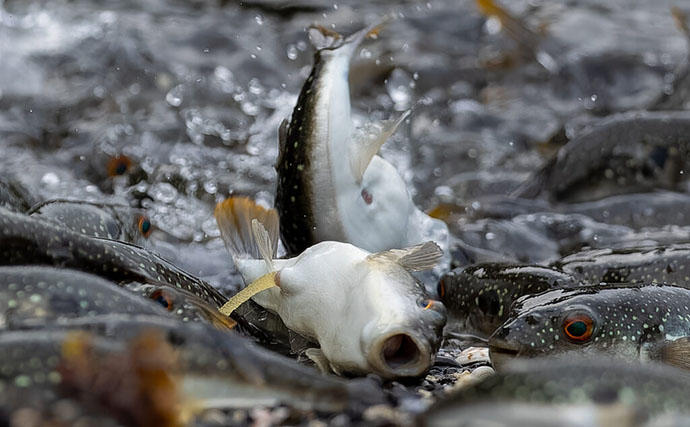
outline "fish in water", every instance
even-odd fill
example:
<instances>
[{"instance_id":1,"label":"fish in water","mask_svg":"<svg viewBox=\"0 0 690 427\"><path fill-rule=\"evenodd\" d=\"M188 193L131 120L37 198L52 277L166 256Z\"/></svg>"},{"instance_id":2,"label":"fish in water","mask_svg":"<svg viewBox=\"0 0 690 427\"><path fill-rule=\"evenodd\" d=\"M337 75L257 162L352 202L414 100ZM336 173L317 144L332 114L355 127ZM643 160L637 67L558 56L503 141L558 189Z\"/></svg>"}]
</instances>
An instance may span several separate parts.
<instances>
[{"instance_id":1,"label":"fish in water","mask_svg":"<svg viewBox=\"0 0 690 427\"><path fill-rule=\"evenodd\" d=\"M358 46L376 27L366 28L346 38L321 27L311 28L310 35L317 49L313 69L302 89L290 121L283 121L280 131L280 148L276 166L278 176L275 204L281 219L280 235L289 255L297 255L316 243L323 241L337 241L350 243L367 251L375 252L414 245L431 239L446 250L448 246L448 229L444 222L432 218L422 212L414 205L405 183L395 167L375 153L408 115L404 114L397 119L369 125L363 129L355 130L351 119L350 94L348 80L350 61ZM442 263L450 261L447 255Z\"/></svg>"},{"instance_id":2,"label":"fish in water","mask_svg":"<svg viewBox=\"0 0 690 427\"><path fill-rule=\"evenodd\" d=\"M132 347L143 339L151 344L148 349L149 353L161 352L173 359L160 366L162 376L169 376L172 381L168 386L177 390L178 403L191 401L197 409L212 407L228 409L284 404L306 410L338 411L386 402L379 386L368 380L345 381L332 376L325 376L290 359L259 347L230 331L222 331L198 323L183 323L179 321L150 316L105 315L87 319L63 319L45 328L6 333L0 336L0 378L10 383L25 375L29 386L43 385L33 382L38 373L50 379L57 370L61 382L77 380L87 386L85 392L108 392L108 388L99 389L98 384L109 385L104 381L94 381L89 384L86 379L110 376L107 372L97 372L109 367L97 360L116 362L110 368L117 372L122 367L115 359L120 358L124 364L129 363ZM172 398L168 409L173 413L180 409ZM134 384L141 378L133 378Z\"/></svg>"},{"instance_id":3,"label":"fish in water","mask_svg":"<svg viewBox=\"0 0 690 427\"><path fill-rule=\"evenodd\" d=\"M85 317L110 313L146 314L168 317L169 313L159 306L132 293L121 289L113 283L94 275L72 270L45 266L20 266L8 267L0 267L0 329L12 329L26 323L44 324L59 318L74 317Z\"/></svg>"},{"instance_id":4,"label":"fish in water","mask_svg":"<svg viewBox=\"0 0 690 427\"><path fill-rule=\"evenodd\" d=\"M530 197L545 196L560 201L589 201L613 195L662 189L678 190L685 177L684 170L690 169L690 140L687 136L690 131L690 115L686 112L632 112L609 116L587 130L580 133L561 148L551 161L516 190L513 194L519 197Z\"/></svg>"},{"instance_id":5,"label":"fish in water","mask_svg":"<svg viewBox=\"0 0 690 427\"><path fill-rule=\"evenodd\" d=\"M690 244L678 244L666 246L650 246L620 249L599 249L582 251L565 257L551 265L582 280L596 284L601 282L614 283L663 283L683 287L690 287Z\"/></svg>"},{"instance_id":6,"label":"fish in water","mask_svg":"<svg viewBox=\"0 0 690 427\"><path fill-rule=\"evenodd\" d=\"M248 284L267 277L272 287L254 295L253 299L263 307L279 315L287 327L319 344L320 349L311 348L305 353L324 370L354 374L376 373L386 378L419 376L429 368L440 342L440 334L446 319L445 308L441 302L430 299L423 286L410 272L426 270L433 267L441 255L439 247L431 241L411 248L372 253L347 243L327 241L312 246L296 257L287 259L274 259L279 227L277 213L258 206L250 199L233 197L217 205L215 215L223 238L235 264Z\"/></svg>"},{"instance_id":7,"label":"fish in water","mask_svg":"<svg viewBox=\"0 0 690 427\"><path fill-rule=\"evenodd\" d=\"M76 232L80 232L90 236L124 241L132 243L139 243L148 238L152 231L152 225L150 220L142 211L123 205L97 203L57 199L53 199L41 203L30 209L27 214L48 220L66 227Z\"/></svg>"},{"instance_id":8,"label":"fish in water","mask_svg":"<svg viewBox=\"0 0 690 427\"><path fill-rule=\"evenodd\" d=\"M492 334L489 340L490 357L495 367L499 368L509 359L516 357L532 357L558 355L606 354L611 357L641 361L664 361L690 370L690 289L671 286L651 285L593 285L576 288L553 290L519 300L512 307L510 318Z\"/></svg>"},{"instance_id":9,"label":"fish in water","mask_svg":"<svg viewBox=\"0 0 690 427\"><path fill-rule=\"evenodd\" d=\"M481 338L487 338L508 319L511 305L520 297L539 293L556 288L564 288L580 286L583 282L568 274L556 269L532 265L486 263L456 269L442 276L438 285L438 293L448 312L447 332L451 331L455 334L465 335L469 334Z\"/></svg>"},{"instance_id":10,"label":"fish in water","mask_svg":"<svg viewBox=\"0 0 690 427\"><path fill-rule=\"evenodd\" d=\"M640 364L602 358L569 357L563 358L534 359L513 361L506 368L473 387L462 390L436 403L426 412L419 417L421 426L437 427L456 426L577 426L621 426L684 425L690 415L690 376L685 372L673 367L654 364ZM671 419L683 422L666 424Z\"/></svg>"}]
</instances>

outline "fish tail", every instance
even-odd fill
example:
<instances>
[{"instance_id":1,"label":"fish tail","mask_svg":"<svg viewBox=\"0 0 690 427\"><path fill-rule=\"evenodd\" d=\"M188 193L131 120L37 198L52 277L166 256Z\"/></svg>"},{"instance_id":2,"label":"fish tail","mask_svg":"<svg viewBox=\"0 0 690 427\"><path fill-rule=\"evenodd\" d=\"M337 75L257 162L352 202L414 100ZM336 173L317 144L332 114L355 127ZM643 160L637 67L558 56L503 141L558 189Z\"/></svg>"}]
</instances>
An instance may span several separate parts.
<instances>
[{"instance_id":1,"label":"fish tail","mask_svg":"<svg viewBox=\"0 0 690 427\"><path fill-rule=\"evenodd\" d=\"M387 15L381 20L362 29L354 33L349 36L345 37L333 30L319 25L312 25L309 29L309 37L312 44L318 51L327 50L339 50L339 53L345 54L346 56L351 57L363 40L369 37L377 37L381 27L390 19Z\"/></svg>"},{"instance_id":2,"label":"fish tail","mask_svg":"<svg viewBox=\"0 0 690 427\"><path fill-rule=\"evenodd\" d=\"M260 206L252 199L245 197L231 197L216 205L214 214L224 243L234 259L239 258L266 259L267 247L271 257L275 256L277 247L279 228L279 218L275 209L267 209ZM258 225L252 223L254 219L265 228L266 239L261 238L261 234L257 234Z\"/></svg>"}]
</instances>

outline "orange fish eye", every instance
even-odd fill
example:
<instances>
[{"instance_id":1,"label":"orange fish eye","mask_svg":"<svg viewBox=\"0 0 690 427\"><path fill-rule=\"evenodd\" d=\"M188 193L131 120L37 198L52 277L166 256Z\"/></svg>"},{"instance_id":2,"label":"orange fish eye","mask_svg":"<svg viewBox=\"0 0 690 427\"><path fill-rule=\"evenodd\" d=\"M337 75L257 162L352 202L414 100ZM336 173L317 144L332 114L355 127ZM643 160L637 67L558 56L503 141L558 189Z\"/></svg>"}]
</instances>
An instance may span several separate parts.
<instances>
[{"instance_id":1,"label":"orange fish eye","mask_svg":"<svg viewBox=\"0 0 690 427\"><path fill-rule=\"evenodd\" d=\"M151 299L161 304L165 308L169 311L173 311L173 303L172 299L168 293L160 289L159 289L150 294L150 299Z\"/></svg>"},{"instance_id":2,"label":"orange fish eye","mask_svg":"<svg viewBox=\"0 0 690 427\"><path fill-rule=\"evenodd\" d=\"M594 321L587 313L575 313L567 316L563 322L563 330L568 338L576 342L585 342L591 337L594 327Z\"/></svg>"},{"instance_id":3,"label":"orange fish eye","mask_svg":"<svg viewBox=\"0 0 690 427\"><path fill-rule=\"evenodd\" d=\"M439 281L437 288L437 292L442 299L445 295L445 287L444 278L441 278Z\"/></svg>"},{"instance_id":4,"label":"orange fish eye","mask_svg":"<svg viewBox=\"0 0 690 427\"><path fill-rule=\"evenodd\" d=\"M149 218L143 215L139 217L138 222L138 229L143 236L144 238L148 238L152 231L152 227Z\"/></svg>"},{"instance_id":5,"label":"orange fish eye","mask_svg":"<svg viewBox=\"0 0 690 427\"><path fill-rule=\"evenodd\" d=\"M124 175L130 168L132 164L131 160L127 155L118 155L111 156L107 164L107 172L110 177L119 176Z\"/></svg>"}]
</instances>

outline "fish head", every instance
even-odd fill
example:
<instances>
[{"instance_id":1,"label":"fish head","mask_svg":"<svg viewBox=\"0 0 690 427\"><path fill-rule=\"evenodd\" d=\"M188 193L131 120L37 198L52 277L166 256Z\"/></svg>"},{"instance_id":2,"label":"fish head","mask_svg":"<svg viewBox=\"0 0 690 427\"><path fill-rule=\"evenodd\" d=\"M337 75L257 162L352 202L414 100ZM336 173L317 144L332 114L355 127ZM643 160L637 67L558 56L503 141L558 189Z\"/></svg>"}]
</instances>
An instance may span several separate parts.
<instances>
[{"instance_id":1,"label":"fish head","mask_svg":"<svg viewBox=\"0 0 690 427\"><path fill-rule=\"evenodd\" d=\"M617 305L619 300L615 299L614 295L600 295L601 287L594 286L582 288L550 291L530 297L518 300L514 305L509 319L493 333L489 340L490 354L493 365L498 368L511 358L518 357L531 357L570 354L606 354L617 357L638 358L640 337L636 333L635 316L626 314Z\"/></svg>"},{"instance_id":2,"label":"fish head","mask_svg":"<svg viewBox=\"0 0 690 427\"><path fill-rule=\"evenodd\" d=\"M368 300L362 303L367 306L367 323L361 331L360 348L366 359L370 370L385 378L421 376L431 365L436 351L440 344L443 328L446 322L446 309L442 302L429 298L420 282L405 269L391 262L391 265L380 265L370 271L363 279L363 296Z\"/></svg>"}]
</instances>

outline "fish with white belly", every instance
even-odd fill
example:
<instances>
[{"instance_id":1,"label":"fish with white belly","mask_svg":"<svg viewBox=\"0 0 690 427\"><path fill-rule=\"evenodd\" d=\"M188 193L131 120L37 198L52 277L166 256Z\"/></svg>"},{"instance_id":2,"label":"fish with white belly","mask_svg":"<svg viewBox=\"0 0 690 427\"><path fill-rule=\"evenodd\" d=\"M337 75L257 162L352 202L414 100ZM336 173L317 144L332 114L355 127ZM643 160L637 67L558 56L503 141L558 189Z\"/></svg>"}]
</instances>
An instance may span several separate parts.
<instances>
[{"instance_id":1,"label":"fish with white belly","mask_svg":"<svg viewBox=\"0 0 690 427\"><path fill-rule=\"evenodd\" d=\"M247 198L233 197L217 205L215 214L222 237L238 269L247 283L266 283L266 289L253 296L254 300L265 308L278 314L287 327L318 343L321 349L310 349L305 353L323 369L342 374L364 374L372 372L387 378L419 376L429 368L440 343L442 329L446 320L446 310L442 303L429 298L422 285L409 272L431 269L441 256L441 250L431 241L410 248L372 253L347 243L328 241L316 244L294 258L274 259L279 227L276 210L262 208Z\"/></svg>"},{"instance_id":2,"label":"fish with white belly","mask_svg":"<svg viewBox=\"0 0 690 427\"><path fill-rule=\"evenodd\" d=\"M362 40L376 31L376 27L366 28L346 38L330 30L320 27L310 29L310 36L317 49L314 66L302 89L290 121L284 120L280 129L280 150L276 165L278 183L275 204L281 219L281 238L290 255L296 255L318 242L331 240L351 243L358 247L374 252L414 245L430 240L436 242L446 253L441 262L447 265L448 228L442 221L430 217L415 207L404 181L393 165L377 155L378 150L409 114L405 113L398 119L369 124L362 129L355 129L352 122L348 78L351 58Z\"/></svg>"}]
</instances>

